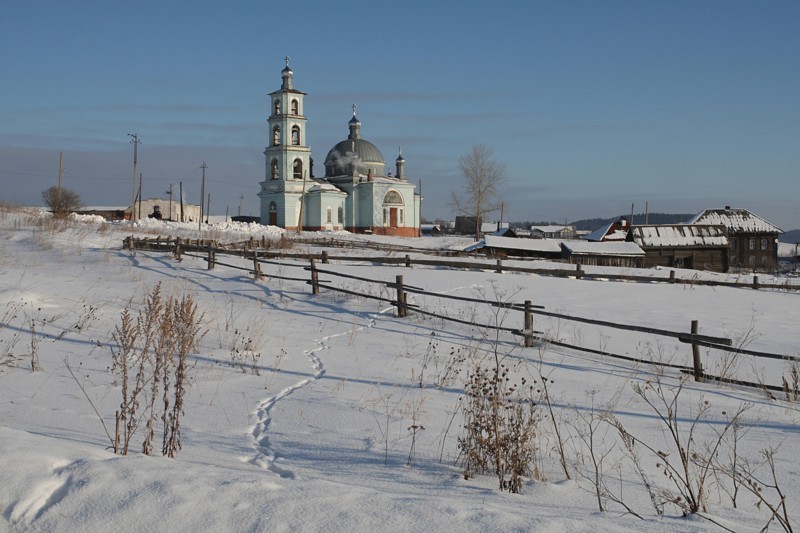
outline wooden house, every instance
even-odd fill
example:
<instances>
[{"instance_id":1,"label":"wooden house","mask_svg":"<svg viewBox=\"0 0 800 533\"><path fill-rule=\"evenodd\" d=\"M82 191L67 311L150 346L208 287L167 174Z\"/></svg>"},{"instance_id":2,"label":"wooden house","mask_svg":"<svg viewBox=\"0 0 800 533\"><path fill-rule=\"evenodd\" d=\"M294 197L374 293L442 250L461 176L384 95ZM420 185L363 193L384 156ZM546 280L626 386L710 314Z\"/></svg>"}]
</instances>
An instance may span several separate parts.
<instances>
[{"instance_id":1,"label":"wooden house","mask_svg":"<svg viewBox=\"0 0 800 533\"><path fill-rule=\"evenodd\" d=\"M688 224L711 225L721 225L726 228L728 239L728 266L729 270L774 271L778 266L778 237L783 231L759 216L745 209L726 207L722 209L706 209L690 220Z\"/></svg>"},{"instance_id":2,"label":"wooden house","mask_svg":"<svg viewBox=\"0 0 800 533\"><path fill-rule=\"evenodd\" d=\"M627 240L636 244L645 252L643 267L648 268L657 266L726 272L728 268L728 239L725 227L720 225L678 224L674 225L631 225Z\"/></svg>"}]
</instances>

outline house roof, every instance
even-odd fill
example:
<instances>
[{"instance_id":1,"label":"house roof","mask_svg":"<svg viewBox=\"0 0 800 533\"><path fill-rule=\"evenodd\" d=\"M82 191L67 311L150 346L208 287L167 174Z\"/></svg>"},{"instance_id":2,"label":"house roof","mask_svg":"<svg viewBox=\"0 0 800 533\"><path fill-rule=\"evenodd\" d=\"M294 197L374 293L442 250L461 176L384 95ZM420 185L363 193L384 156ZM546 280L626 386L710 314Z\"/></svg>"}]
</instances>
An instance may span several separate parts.
<instances>
[{"instance_id":1,"label":"house roof","mask_svg":"<svg viewBox=\"0 0 800 533\"><path fill-rule=\"evenodd\" d=\"M707 224L722 225L726 227L730 233L784 233L781 229L755 214L746 209L725 207L724 209L707 209L699 213L688 222L690 224Z\"/></svg>"},{"instance_id":2,"label":"house roof","mask_svg":"<svg viewBox=\"0 0 800 533\"><path fill-rule=\"evenodd\" d=\"M618 221L614 221L590 233L584 237L585 240L590 241L624 241L627 237L627 229L619 229L611 231L612 227L616 225Z\"/></svg>"},{"instance_id":3,"label":"house roof","mask_svg":"<svg viewBox=\"0 0 800 533\"><path fill-rule=\"evenodd\" d=\"M673 247L696 247L700 246L711 247L728 247L728 240L725 229L722 225L678 224L680 225L638 225L631 228L633 242L644 248Z\"/></svg>"},{"instance_id":4,"label":"house roof","mask_svg":"<svg viewBox=\"0 0 800 533\"><path fill-rule=\"evenodd\" d=\"M551 253L559 253L561 249L558 241L549 239L523 239L489 235L485 235L484 238L476 243L465 248L466 252L474 251L485 247L498 249L528 251Z\"/></svg>"},{"instance_id":5,"label":"house roof","mask_svg":"<svg viewBox=\"0 0 800 533\"><path fill-rule=\"evenodd\" d=\"M531 226L530 229L532 231L538 231L544 233L553 233L565 231L571 231L574 229L570 226L560 225L541 225L537 226Z\"/></svg>"},{"instance_id":6,"label":"house roof","mask_svg":"<svg viewBox=\"0 0 800 533\"><path fill-rule=\"evenodd\" d=\"M600 255L617 256L642 257L646 254L636 243L630 242L600 242L578 241L562 241L561 246L573 255Z\"/></svg>"}]
</instances>

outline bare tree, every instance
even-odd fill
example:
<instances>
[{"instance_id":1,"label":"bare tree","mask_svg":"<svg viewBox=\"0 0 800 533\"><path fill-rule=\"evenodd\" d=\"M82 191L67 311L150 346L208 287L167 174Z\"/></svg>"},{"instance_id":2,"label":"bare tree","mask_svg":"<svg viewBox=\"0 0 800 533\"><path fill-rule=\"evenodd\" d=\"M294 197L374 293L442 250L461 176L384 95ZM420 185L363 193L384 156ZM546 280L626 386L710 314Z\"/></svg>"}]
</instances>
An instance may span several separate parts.
<instances>
[{"instance_id":1,"label":"bare tree","mask_svg":"<svg viewBox=\"0 0 800 533\"><path fill-rule=\"evenodd\" d=\"M52 213L57 216L65 216L81 207L81 200L78 194L68 189L53 186L42 192L42 196L45 203Z\"/></svg>"},{"instance_id":2,"label":"bare tree","mask_svg":"<svg viewBox=\"0 0 800 533\"><path fill-rule=\"evenodd\" d=\"M505 164L498 162L494 159L494 151L479 143L458 159L458 166L465 178L463 189L461 193L454 191L452 195L452 203L458 212L474 218L476 226L475 237L480 238L480 224L483 216L499 209L498 190L503 182L506 169Z\"/></svg>"}]
</instances>

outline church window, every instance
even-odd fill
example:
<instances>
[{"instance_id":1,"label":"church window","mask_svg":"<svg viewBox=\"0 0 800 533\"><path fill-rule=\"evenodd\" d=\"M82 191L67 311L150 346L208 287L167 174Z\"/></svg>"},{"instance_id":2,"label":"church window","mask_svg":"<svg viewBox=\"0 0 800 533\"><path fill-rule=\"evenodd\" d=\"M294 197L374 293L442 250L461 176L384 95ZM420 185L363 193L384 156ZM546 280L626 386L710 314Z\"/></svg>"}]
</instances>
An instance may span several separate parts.
<instances>
[{"instance_id":1,"label":"church window","mask_svg":"<svg viewBox=\"0 0 800 533\"><path fill-rule=\"evenodd\" d=\"M273 158L271 162L271 179L276 180L278 179L278 160L274 158Z\"/></svg>"},{"instance_id":2,"label":"church window","mask_svg":"<svg viewBox=\"0 0 800 533\"><path fill-rule=\"evenodd\" d=\"M291 103L291 113L295 115L299 115L299 105L298 100L294 99L293 99Z\"/></svg>"},{"instance_id":3,"label":"church window","mask_svg":"<svg viewBox=\"0 0 800 533\"><path fill-rule=\"evenodd\" d=\"M332 223L332 209L331 207L327 207L327 223L330 224Z\"/></svg>"},{"instance_id":4,"label":"church window","mask_svg":"<svg viewBox=\"0 0 800 533\"><path fill-rule=\"evenodd\" d=\"M398 220L400 226L404 225L404 211L401 207L401 209L398 209Z\"/></svg>"},{"instance_id":5,"label":"church window","mask_svg":"<svg viewBox=\"0 0 800 533\"><path fill-rule=\"evenodd\" d=\"M292 127L292 139L291 144L294 145L300 145L300 127L296 125Z\"/></svg>"},{"instance_id":6,"label":"church window","mask_svg":"<svg viewBox=\"0 0 800 533\"><path fill-rule=\"evenodd\" d=\"M338 209L337 218L337 222L340 224L344 223L343 222L343 207L339 206Z\"/></svg>"},{"instance_id":7,"label":"church window","mask_svg":"<svg viewBox=\"0 0 800 533\"><path fill-rule=\"evenodd\" d=\"M385 196L383 202L384 205L401 205L404 203L402 197L400 193L394 190L389 190Z\"/></svg>"},{"instance_id":8,"label":"church window","mask_svg":"<svg viewBox=\"0 0 800 533\"><path fill-rule=\"evenodd\" d=\"M275 116L280 115L280 109L281 107L279 98L274 101L274 113L273 113Z\"/></svg>"},{"instance_id":9,"label":"church window","mask_svg":"<svg viewBox=\"0 0 800 533\"><path fill-rule=\"evenodd\" d=\"M279 145L281 144L280 135L280 128L279 126L275 126L273 127L272 138L272 144L275 145Z\"/></svg>"},{"instance_id":10,"label":"church window","mask_svg":"<svg viewBox=\"0 0 800 533\"><path fill-rule=\"evenodd\" d=\"M295 159L293 163L293 179L303 179L303 165L301 159Z\"/></svg>"},{"instance_id":11,"label":"church window","mask_svg":"<svg viewBox=\"0 0 800 533\"><path fill-rule=\"evenodd\" d=\"M269 203L269 212L272 213L277 212L277 206L275 202L274 201Z\"/></svg>"}]
</instances>

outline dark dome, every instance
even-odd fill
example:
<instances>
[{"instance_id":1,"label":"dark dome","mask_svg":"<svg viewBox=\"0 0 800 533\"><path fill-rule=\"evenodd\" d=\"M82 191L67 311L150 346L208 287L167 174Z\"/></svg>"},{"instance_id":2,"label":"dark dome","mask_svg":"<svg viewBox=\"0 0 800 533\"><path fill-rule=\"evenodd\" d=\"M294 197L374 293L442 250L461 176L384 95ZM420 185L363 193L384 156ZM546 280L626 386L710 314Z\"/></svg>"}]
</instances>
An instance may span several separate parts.
<instances>
[{"instance_id":1,"label":"dark dome","mask_svg":"<svg viewBox=\"0 0 800 533\"><path fill-rule=\"evenodd\" d=\"M327 154L325 161L326 176L352 175L352 162L357 161L356 170L358 174L367 175L371 169L374 175L383 175L385 161L379 149L374 144L364 139L359 138L344 140L336 144ZM357 159L352 156L358 155Z\"/></svg>"}]
</instances>

